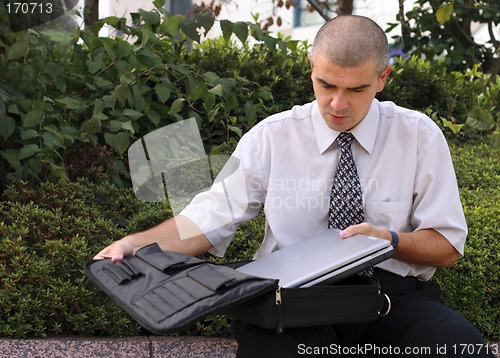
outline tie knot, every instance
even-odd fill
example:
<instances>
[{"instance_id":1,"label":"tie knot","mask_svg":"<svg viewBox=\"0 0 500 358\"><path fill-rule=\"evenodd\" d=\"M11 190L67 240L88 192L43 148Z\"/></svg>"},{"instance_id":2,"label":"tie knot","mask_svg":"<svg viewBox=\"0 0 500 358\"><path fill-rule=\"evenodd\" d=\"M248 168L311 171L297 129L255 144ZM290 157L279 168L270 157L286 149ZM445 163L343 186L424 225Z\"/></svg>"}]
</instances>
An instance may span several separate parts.
<instances>
[{"instance_id":1,"label":"tie knot","mask_svg":"<svg viewBox=\"0 0 500 358\"><path fill-rule=\"evenodd\" d=\"M336 139L338 143L341 148L349 148L351 145L354 139L354 137L352 133L348 132L341 132Z\"/></svg>"}]
</instances>

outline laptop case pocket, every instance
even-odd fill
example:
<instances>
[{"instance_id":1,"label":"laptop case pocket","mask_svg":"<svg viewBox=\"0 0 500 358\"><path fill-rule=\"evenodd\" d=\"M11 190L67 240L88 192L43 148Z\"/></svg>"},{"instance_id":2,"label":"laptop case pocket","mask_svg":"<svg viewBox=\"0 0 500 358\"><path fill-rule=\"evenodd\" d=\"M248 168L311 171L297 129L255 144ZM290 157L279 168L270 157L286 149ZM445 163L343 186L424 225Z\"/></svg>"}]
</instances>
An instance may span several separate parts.
<instances>
[{"instance_id":1,"label":"laptop case pocket","mask_svg":"<svg viewBox=\"0 0 500 358\"><path fill-rule=\"evenodd\" d=\"M246 321L266 329L275 329L280 332L289 327L302 327L346 323L358 323L371 321L383 315L387 314L388 308L386 296L380 292L380 287L376 279L356 275L331 285L320 285L304 288L278 288L273 292L269 292L261 296L241 304L225 308L224 313L234 318Z\"/></svg>"}]
</instances>

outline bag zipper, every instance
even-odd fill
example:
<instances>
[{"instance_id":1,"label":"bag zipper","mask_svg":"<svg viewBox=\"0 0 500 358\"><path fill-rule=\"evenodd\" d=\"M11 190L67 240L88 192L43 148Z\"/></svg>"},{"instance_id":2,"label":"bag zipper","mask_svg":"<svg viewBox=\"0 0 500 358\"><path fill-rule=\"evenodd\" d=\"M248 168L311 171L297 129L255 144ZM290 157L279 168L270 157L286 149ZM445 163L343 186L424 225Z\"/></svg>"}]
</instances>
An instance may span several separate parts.
<instances>
[{"instance_id":1,"label":"bag zipper","mask_svg":"<svg viewBox=\"0 0 500 358\"><path fill-rule=\"evenodd\" d=\"M281 321L282 312L281 309L282 300L281 293L281 288L282 287L278 286L275 293L275 302L278 308L278 313L276 329L276 333L279 334L283 333L284 329L283 328L283 324Z\"/></svg>"}]
</instances>

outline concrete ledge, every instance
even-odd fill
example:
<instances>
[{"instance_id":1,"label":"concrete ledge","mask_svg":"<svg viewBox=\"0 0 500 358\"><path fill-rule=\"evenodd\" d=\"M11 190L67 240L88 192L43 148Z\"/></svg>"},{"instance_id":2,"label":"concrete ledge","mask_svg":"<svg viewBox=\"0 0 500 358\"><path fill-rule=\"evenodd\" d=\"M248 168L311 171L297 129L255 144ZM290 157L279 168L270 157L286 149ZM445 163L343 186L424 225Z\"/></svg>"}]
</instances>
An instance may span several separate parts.
<instances>
[{"instance_id":1,"label":"concrete ledge","mask_svg":"<svg viewBox=\"0 0 500 358\"><path fill-rule=\"evenodd\" d=\"M199 357L212 358L217 357L226 358L232 358L236 356L237 345L233 338L189 336L177 337L152 336L142 337L109 338L89 337L66 337L23 339L0 338L0 358L80 358L84 357L97 358L102 357L111 358L115 357L148 358L156 357L169 358ZM496 358L500 358L500 342L489 342L493 352L497 353Z\"/></svg>"},{"instance_id":2,"label":"concrete ledge","mask_svg":"<svg viewBox=\"0 0 500 358\"><path fill-rule=\"evenodd\" d=\"M31 339L0 339L0 358L51 358L110 357L128 357L133 358L170 357L174 358L191 357L235 357L237 345L232 338L206 337L170 337L146 336L144 337L110 338L86 337L43 338Z\"/></svg>"}]
</instances>

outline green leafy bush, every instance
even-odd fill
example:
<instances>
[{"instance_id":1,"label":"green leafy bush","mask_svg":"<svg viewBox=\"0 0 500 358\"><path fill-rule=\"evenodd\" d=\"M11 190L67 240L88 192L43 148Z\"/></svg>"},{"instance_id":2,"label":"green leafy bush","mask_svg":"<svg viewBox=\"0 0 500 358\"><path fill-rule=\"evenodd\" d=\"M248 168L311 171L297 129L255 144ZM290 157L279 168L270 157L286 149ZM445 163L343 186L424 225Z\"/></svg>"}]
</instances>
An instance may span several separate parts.
<instances>
[{"instance_id":1,"label":"green leafy bush","mask_svg":"<svg viewBox=\"0 0 500 358\"><path fill-rule=\"evenodd\" d=\"M133 334L139 332L139 327L126 316L86 279L83 272L83 264L98 248L123 236L123 219L128 210L138 210L137 205L128 203L130 196L108 186L89 187L88 183L44 184L35 190L22 183L9 187L3 196L0 206L0 336L23 337L29 335L41 336L47 334L77 334L116 335Z\"/></svg>"},{"instance_id":2,"label":"green leafy bush","mask_svg":"<svg viewBox=\"0 0 500 358\"><path fill-rule=\"evenodd\" d=\"M134 24L129 26L123 18L111 17L101 20L96 29L88 30L60 31L55 29L14 33L5 30L0 33L0 187L4 187L10 177L32 182L63 179L83 176L95 180L110 180L123 187L130 185L125 155L131 143L156 129L183 119L193 117L197 120L207 153L230 152L241 135L266 116L313 99L309 64L307 60L308 45L280 37L275 38L255 24L222 20L223 37L200 44L197 28L202 26L207 32L214 23L213 16L202 12L193 18L169 15L160 7L150 11L141 10L133 14ZM449 73L441 60L431 62L413 58L398 61L384 91L378 97L415 109L429 112L439 124L459 133L461 141L470 137L460 126L464 124L482 134L493 132L499 123L497 107L500 100L500 81L495 82L476 68L463 73ZM114 38L96 37L93 31L104 25L115 28L120 35ZM5 16L0 6L0 23Z\"/></svg>"},{"instance_id":3,"label":"green leafy bush","mask_svg":"<svg viewBox=\"0 0 500 358\"><path fill-rule=\"evenodd\" d=\"M83 264L104 247L128 233L140 231L151 227L172 216L168 203L145 203L137 200L130 189L120 189L108 183L94 184L85 179L74 182L51 183L46 181L36 188L24 182L13 182L2 195L0 203L0 336L13 337L40 336L58 334L101 335L133 335L142 333L142 328L88 279L83 272ZM216 259L207 255L205 258L219 262L228 262L251 258L259 244L263 227L261 216L242 225L224 259ZM228 317L213 316L183 333L228 335Z\"/></svg>"},{"instance_id":4,"label":"green leafy bush","mask_svg":"<svg viewBox=\"0 0 500 358\"><path fill-rule=\"evenodd\" d=\"M469 233L464 256L453 268L438 270L435 276L436 280L442 285L444 292L444 301L448 304L461 312L481 331L489 338L495 340L500 338L500 279L500 249L498 242L500 235L500 224L498 220L500 216L500 167L498 161L500 154L500 142L499 134L495 133L488 142L477 145L453 146L452 151L463 205L469 229Z\"/></svg>"},{"instance_id":5,"label":"green leafy bush","mask_svg":"<svg viewBox=\"0 0 500 358\"><path fill-rule=\"evenodd\" d=\"M37 181L65 179L69 176L67 152L76 152L85 144L91 153L102 154L104 148L112 149L115 156L100 157L113 167L114 173L107 173L115 183L121 184L128 179L123 157L132 142L155 129L192 116L197 119L207 151L231 148L242 133L275 108L271 86L282 87L287 82L291 87L295 82L284 78L280 71L294 74L301 70L297 42L274 38L254 24L225 22L224 41L219 42L217 51L208 51L209 46L193 45L192 41L199 41L198 27L203 26L208 32L214 21L213 16L202 13L193 19L170 15L159 9L131 14L135 24L127 26L124 19L110 17L102 20L99 26L107 25L116 28L122 35L115 38L96 37L92 31L77 28L73 31L43 30L0 34L0 117L2 124L0 131L0 185L4 186L9 178ZM246 75L252 73L248 66L253 58L263 69L265 56L271 56L283 64L281 69L263 71L259 78L249 78L239 75L239 61L247 57ZM219 56L225 47L231 48L233 70L218 74L211 66L221 62ZM237 56L237 44L228 40L233 32L245 44L250 35L263 45L253 48L245 46L244 56ZM264 85L256 82L267 78Z\"/></svg>"}]
</instances>

